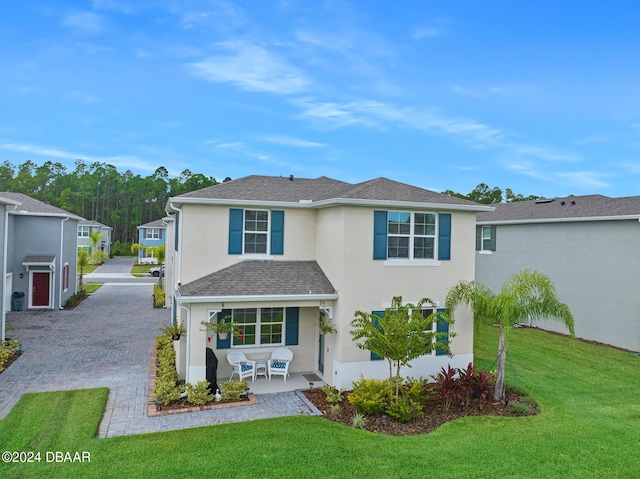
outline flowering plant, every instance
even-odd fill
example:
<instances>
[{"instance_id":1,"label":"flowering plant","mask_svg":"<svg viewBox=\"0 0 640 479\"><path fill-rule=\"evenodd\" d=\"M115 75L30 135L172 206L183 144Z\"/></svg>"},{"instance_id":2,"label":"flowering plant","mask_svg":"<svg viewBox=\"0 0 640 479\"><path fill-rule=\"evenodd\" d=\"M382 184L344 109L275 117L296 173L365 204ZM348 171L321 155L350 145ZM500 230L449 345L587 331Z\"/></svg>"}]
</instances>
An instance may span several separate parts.
<instances>
[{"instance_id":1,"label":"flowering plant","mask_svg":"<svg viewBox=\"0 0 640 479\"><path fill-rule=\"evenodd\" d=\"M210 331L214 333L225 333L234 332L237 325L232 321L230 315L218 321L214 322L202 322L202 324L206 326L207 331Z\"/></svg>"}]
</instances>

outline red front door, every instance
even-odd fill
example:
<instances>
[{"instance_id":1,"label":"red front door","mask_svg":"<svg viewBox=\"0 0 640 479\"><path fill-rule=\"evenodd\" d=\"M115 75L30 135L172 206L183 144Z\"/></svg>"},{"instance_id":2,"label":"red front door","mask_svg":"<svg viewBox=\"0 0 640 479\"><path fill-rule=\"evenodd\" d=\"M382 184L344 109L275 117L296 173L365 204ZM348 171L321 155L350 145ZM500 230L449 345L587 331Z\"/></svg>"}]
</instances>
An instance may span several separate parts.
<instances>
[{"instance_id":1,"label":"red front door","mask_svg":"<svg viewBox=\"0 0 640 479\"><path fill-rule=\"evenodd\" d=\"M51 276L49 272L33 272L32 277L32 307L50 307L50 278Z\"/></svg>"}]
</instances>

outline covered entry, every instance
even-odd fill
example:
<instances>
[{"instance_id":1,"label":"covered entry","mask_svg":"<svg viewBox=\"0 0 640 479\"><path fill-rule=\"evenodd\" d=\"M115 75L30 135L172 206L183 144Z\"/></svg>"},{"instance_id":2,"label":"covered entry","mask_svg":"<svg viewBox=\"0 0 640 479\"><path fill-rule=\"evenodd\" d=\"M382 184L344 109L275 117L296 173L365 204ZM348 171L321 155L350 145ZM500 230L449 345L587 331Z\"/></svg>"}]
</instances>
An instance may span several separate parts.
<instances>
[{"instance_id":1,"label":"covered entry","mask_svg":"<svg viewBox=\"0 0 640 479\"><path fill-rule=\"evenodd\" d=\"M39 309L52 309L53 300L52 295L53 275L55 268L55 255L35 255L26 257L22 264L26 268L29 275L29 281L28 302L29 308Z\"/></svg>"}]
</instances>

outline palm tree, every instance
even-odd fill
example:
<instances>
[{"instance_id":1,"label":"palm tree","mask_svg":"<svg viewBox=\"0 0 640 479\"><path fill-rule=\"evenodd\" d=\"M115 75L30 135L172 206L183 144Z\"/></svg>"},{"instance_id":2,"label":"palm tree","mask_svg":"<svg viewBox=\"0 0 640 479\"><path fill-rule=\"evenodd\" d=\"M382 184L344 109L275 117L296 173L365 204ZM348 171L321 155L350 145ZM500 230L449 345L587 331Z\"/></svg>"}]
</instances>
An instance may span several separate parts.
<instances>
[{"instance_id":1,"label":"palm tree","mask_svg":"<svg viewBox=\"0 0 640 479\"><path fill-rule=\"evenodd\" d=\"M79 289L82 290L83 288L83 270L87 267L88 263L88 253L84 250L78 250L77 266L78 266L80 272L79 283Z\"/></svg>"},{"instance_id":2,"label":"palm tree","mask_svg":"<svg viewBox=\"0 0 640 479\"><path fill-rule=\"evenodd\" d=\"M98 247L102 238L104 237L104 234L96 230L92 230L90 233L90 237L92 241L92 253L94 254Z\"/></svg>"},{"instance_id":3,"label":"palm tree","mask_svg":"<svg viewBox=\"0 0 640 479\"><path fill-rule=\"evenodd\" d=\"M474 321L477 328L481 324L497 324L499 328L499 343L494 397L497 401L505 398L505 368L507 348L506 337L510 328L520 321L539 318L547 318L560 321L568 328L572 337L574 336L574 318L568 306L559 300L554 284L549 277L536 271L526 270L512 275L505 281L499 294L495 294L487 287L472 281L461 281L452 287L446 298L446 307L452 318L456 308L462 305L470 306L474 314Z\"/></svg>"}]
</instances>

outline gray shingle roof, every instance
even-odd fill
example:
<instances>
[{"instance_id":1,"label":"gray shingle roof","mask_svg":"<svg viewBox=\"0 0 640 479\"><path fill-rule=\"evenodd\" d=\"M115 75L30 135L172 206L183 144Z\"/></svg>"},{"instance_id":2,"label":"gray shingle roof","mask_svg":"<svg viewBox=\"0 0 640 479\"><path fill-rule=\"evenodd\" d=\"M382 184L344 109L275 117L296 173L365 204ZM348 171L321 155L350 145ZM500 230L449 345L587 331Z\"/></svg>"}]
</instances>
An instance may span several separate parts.
<instances>
[{"instance_id":1,"label":"gray shingle roof","mask_svg":"<svg viewBox=\"0 0 640 479\"><path fill-rule=\"evenodd\" d=\"M79 223L79 225L86 226L97 226L103 228L111 228L107 226L94 220L92 220L82 219Z\"/></svg>"},{"instance_id":2,"label":"gray shingle roof","mask_svg":"<svg viewBox=\"0 0 640 479\"><path fill-rule=\"evenodd\" d=\"M293 202L297 203L303 200L310 200L314 202L325 200L353 200L396 201L453 205L480 206L473 202L387 179L379 178L356 184L352 184L325 177L320 177L315 179L280 177L252 175L191 192L175 197L177 202L184 198L251 201Z\"/></svg>"},{"instance_id":3,"label":"gray shingle roof","mask_svg":"<svg viewBox=\"0 0 640 479\"><path fill-rule=\"evenodd\" d=\"M180 295L189 297L200 296L204 297L239 296L304 295L328 295L335 294L335 289L319 266L316 261L283 261L261 260L247 260L228 267L179 287Z\"/></svg>"},{"instance_id":4,"label":"gray shingle roof","mask_svg":"<svg viewBox=\"0 0 640 479\"><path fill-rule=\"evenodd\" d=\"M628 216L640 215L640 196L615 198L599 195L588 195L584 196L574 196L544 200L536 200L497 204L495 211L477 213L477 223L494 222L502 222L537 221L571 219Z\"/></svg>"},{"instance_id":5,"label":"gray shingle roof","mask_svg":"<svg viewBox=\"0 0 640 479\"><path fill-rule=\"evenodd\" d=\"M62 216L69 216L74 219L81 220L81 217L69 212L38 200L32 198L22 193L10 192L1 192L0 196L13 200L21 202L16 211L25 211L29 213L35 213L50 214ZM9 210L10 212L15 210Z\"/></svg>"},{"instance_id":6,"label":"gray shingle roof","mask_svg":"<svg viewBox=\"0 0 640 479\"><path fill-rule=\"evenodd\" d=\"M166 224L162 218L144 224L137 227L140 228L166 228Z\"/></svg>"}]
</instances>

